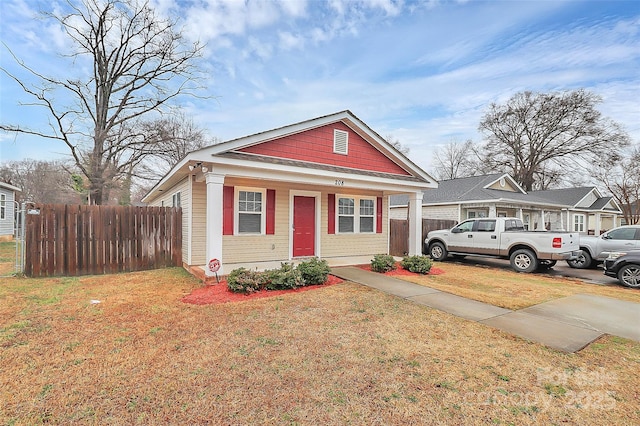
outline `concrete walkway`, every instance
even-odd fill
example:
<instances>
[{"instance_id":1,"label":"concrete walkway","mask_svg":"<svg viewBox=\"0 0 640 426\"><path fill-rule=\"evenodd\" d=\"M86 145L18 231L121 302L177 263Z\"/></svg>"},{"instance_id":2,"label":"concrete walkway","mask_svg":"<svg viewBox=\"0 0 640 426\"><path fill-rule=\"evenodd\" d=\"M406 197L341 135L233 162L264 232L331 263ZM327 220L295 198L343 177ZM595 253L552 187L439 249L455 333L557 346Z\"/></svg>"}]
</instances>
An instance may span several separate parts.
<instances>
[{"instance_id":1,"label":"concrete walkway","mask_svg":"<svg viewBox=\"0 0 640 426\"><path fill-rule=\"evenodd\" d=\"M332 268L332 274L346 280L362 284L405 299L467 319L472 320L547 346L557 350L570 353L578 351L604 334L610 334L640 341L640 304L599 296L580 294L567 297L516 311L502 308L458 296L445 292L350 266Z\"/></svg>"}]
</instances>

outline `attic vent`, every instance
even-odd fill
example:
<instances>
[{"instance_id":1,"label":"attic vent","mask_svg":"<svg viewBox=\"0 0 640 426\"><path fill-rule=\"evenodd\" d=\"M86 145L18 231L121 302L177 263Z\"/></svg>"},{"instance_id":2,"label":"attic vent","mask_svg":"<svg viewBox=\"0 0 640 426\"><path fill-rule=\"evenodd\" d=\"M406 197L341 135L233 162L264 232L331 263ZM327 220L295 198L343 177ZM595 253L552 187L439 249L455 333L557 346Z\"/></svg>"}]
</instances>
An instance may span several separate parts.
<instances>
[{"instance_id":1,"label":"attic vent","mask_svg":"<svg viewBox=\"0 0 640 426\"><path fill-rule=\"evenodd\" d=\"M343 131L334 129L334 153L343 154L348 154L348 132Z\"/></svg>"}]
</instances>

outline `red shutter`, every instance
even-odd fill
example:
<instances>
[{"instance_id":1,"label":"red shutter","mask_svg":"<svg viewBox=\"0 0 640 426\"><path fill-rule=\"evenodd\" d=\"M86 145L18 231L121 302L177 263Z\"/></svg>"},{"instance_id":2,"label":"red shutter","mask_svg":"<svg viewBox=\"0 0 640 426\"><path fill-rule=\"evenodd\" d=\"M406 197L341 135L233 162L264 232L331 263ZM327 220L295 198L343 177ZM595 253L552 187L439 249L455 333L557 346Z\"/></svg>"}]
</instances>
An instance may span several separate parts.
<instances>
[{"instance_id":1,"label":"red shutter","mask_svg":"<svg viewBox=\"0 0 640 426\"><path fill-rule=\"evenodd\" d=\"M328 234L335 234L335 194L328 194Z\"/></svg>"},{"instance_id":2,"label":"red shutter","mask_svg":"<svg viewBox=\"0 0 640 426\"><path fill-rule=\"evenodd\" d=\"M234 186L223 186L223 235L233 235L234 227ZM211 201L210 205L214 203Z\"/></svg>"},{"instance_id":3,"label":"red shutter","mask_svg":"<svg viewBox=\"0 0 640 426\"><path fill-rule=\"evenodd\" d=\"M382 222L383 218L382 209L383 206L382 197L377 197L376 216L376 233L382 233Z\"/></svg>"},{"instance_id":4,"label":"red shutter","mask_svg":"<svg viewBox=\"0 0 640 426\"><path fill-rule=\"evenodd\" d=\"M266 194L266 234L271 235L275 234L275 210L276 192L275 190L267 189Z\"/></svg>"}]
</instances>

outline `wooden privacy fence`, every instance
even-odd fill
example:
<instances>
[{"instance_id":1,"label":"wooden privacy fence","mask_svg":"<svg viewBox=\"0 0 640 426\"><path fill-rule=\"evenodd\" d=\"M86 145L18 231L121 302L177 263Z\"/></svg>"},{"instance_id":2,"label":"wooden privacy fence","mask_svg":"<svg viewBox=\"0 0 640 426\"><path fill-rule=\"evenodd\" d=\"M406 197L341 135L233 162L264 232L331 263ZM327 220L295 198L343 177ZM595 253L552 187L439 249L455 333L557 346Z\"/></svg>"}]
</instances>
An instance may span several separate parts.
<instances>
[{"instance_id":1,"label":"wooden privacy fence","mask_svg":"<svg viewBox=\"0 0 640 426\"><path fill-rule=\"evenodd\" d=\"M32 277L70 275L102 274L153 269L182 264L182 212L180 208L117 206L90 206L55 204L36 204L27 212L26 221L24 274Z\"/></svg>"},{"instance_id":2,"label":"wooden privacy fence","mask_svg":"<svg viewBox=\"0 0 640 426\"><path fill-rule=\"evenodd\" d=\"M390 235L389 250L391 255L398 256L406 255L408 251L409 225L408 220L400 220L392 219L390 222ZM451 228L457 224L457 221L453 220L433 219L422 219L422 233L421 242L424 242L428 233L433 230L446 229Z\"/></svg>"}]
</instances>

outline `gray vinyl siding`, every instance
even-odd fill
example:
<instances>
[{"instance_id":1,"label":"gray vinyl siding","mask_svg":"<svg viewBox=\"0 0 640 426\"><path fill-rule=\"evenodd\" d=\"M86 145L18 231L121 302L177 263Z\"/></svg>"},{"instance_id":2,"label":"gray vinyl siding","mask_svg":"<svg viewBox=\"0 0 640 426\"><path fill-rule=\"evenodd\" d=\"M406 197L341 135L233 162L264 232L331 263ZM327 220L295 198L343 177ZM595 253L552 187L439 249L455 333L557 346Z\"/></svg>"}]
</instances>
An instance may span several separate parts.
<instances>
[{"instance_id":1,"label":"gray vinyl siding","mask_svg":"<svg viewBox=\"0 0 640 426\"><path fill-rule=\"evenodd\" d=\"M14 201L15 199L14 192L0 187L0 194L5 194L5 199L4 208L5 214L4 219L0 219L0 235L14 235L14 225L15 205Z\"/></svg>"}]
</instances>

